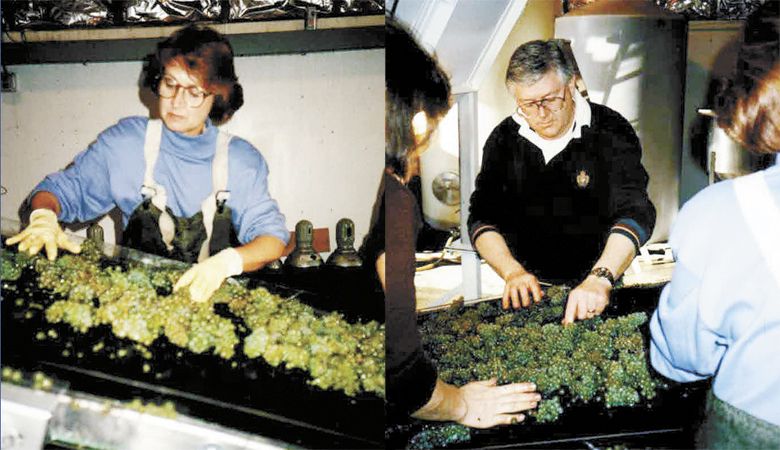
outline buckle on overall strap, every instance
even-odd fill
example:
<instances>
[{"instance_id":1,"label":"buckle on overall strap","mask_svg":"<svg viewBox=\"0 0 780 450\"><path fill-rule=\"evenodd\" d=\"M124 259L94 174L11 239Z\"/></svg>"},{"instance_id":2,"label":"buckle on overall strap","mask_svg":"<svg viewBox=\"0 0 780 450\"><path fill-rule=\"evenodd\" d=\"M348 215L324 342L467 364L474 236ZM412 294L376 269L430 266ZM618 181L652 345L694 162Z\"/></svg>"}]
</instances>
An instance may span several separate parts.
<instances>
[{"instance_id":1,"label":"buckle on overall strap","mask_svg":"<svg viewBox=\"0 0 780 450\"><path fill-rule=\"evenodd\" d=\"M216 206L217 206L219 212L223 211L225 203L229 200L230 196L230 190L220 190L215 193Z\"/></svg>"},{"instance_id":2,"label":"buckle on overall strap","mask_svg":"<svg viewBox=\"0 0 780 450\"><path fill-rule=\"evenodd\" d=\"M143 184L141 190L141 194L145 200L153 197L157 194L157 190L153 187L148 185Z\"/></svg>"}]
</instances>

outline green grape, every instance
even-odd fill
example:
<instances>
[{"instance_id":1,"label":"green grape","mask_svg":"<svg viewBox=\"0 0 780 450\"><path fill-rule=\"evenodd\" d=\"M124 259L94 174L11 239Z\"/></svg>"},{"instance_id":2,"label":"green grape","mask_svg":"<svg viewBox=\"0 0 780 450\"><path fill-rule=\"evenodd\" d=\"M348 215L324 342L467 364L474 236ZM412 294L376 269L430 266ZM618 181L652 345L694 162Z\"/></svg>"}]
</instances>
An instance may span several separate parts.
<instances>
[{"instance_id":1,"label":"green grape","mask_svg":"<svg viewBox=\"0 0 780 450\"><path fill-rule=\"evenodd\" d=\"M473 308L454 307L427 317L420 326L425 349L438 367L440 378L459 386L478 379L497 378L500 384L526 381L535 382L540 393L556 396L540 405L543 421L554 421L563 411L562 398L569 398L579 403L599 403L606 407L629 406L654 397L661 384L651 375L647 365L646 348L638 328L648 320L645 313L636 313L614 318L597 318L565 326L559 323L570 288L557 286L546 290L547 301L516 312L502 311L495 302L484 302Z\"/></svg>"},{"instance_id":2,"label":"green grape","mask_svg":"<svg viewBox=\"0 0 780 450\"><path fill-rule=\"evenodd\" d=\"M410 439L408 448L425 450L445 447L452 444L469 442L471 438L471 432L468 427L458 424L447 424L445 425L424 425L422 430Z\"/></svg>"},{"instance_id":3,"label":"green grape","mask_svg":"<svg viewBox=\"0 0 780 450\"><path fill-rule=\"evenodd\" d=\"M559 416L563 413L563 409L560 403L560 399L556 396L549 399L544 399L539 403L538 408L533 414L538 422L553 422L557 420Z\"/></svg>"},{"instance_id":4,"label":"green grape","mask_svg":"<svg viewBox=\"0 0 780 450\"><path fill-rule=\"evenodd\" d=\"M0 255L0 279L4 281L16 281L21 277L22 273L23 266L17 263L14 259L9 257L4 250Z\"/></svg>"},{"instance_id":5,"label":"green grape","mask_svg":"<svg viewBox=\"0 0 780 450\"><path fill-rule=\"evenodd\" d=\"M605 395L605 402L607 407L626 406L630 406L639 403L640 399L639 393L630 387L622 385L608 383Z\"/></svg>"},{"instance_id":6,"label":"green grape","mask_svg":"<svg viewBox=\"0 0 780 450\"><path fill-rule=\"evenodd\" d=\"M101 268L102 254L99 245L86 241L79 255L63 255L53 262L41 257L2 251L3 279L28 266L37 271L37 287L51 291L53 301L45 307L45 317L52 323L66 323L79 332L84 332L96 325L108 325L116 336L134 341L137 349L145 359L152 359L147 347L162 336L175 345L197 353L212 353L227 360L232 359L239 345L248 358L264 358L269 365L307 370L311 377L310 383L325 389L338 389L350 396L365 391L385 397L384 326L375 322L351 324L338 313L320 315L311 307L296 300L282 298L263 288L249 289L240 284L224 283L215 293L210 302L201 304L191 302L185 289L172 294L172 286L184 271L176 269L157 269L135 264L125 270L119 267ZM231 320L216 313L212 306L222 302L240 321L238 329L249 332L243 343L238 336L236 326ZM479 318L475 313L468 325L473 326ZM101 351L102 343L94 345L93 352ZM56 331L49 330L49 337L57 339ZM152 367L145 363L144 372L150 371ZM23 307L27 300L20 298ZM108 357L117 358L112 352Z\"/></svg>"}]
</instances>

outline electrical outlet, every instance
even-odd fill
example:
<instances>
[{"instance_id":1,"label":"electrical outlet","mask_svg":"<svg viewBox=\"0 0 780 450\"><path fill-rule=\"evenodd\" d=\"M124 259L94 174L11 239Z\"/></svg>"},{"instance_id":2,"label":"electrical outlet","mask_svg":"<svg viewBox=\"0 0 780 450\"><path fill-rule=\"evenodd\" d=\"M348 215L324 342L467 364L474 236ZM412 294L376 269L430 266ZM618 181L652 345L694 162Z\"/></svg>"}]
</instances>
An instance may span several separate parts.
<instances>
[{"instance_id":1,"label":"electrical outlet","mask_svg":"<svg viewBox=\"0 0 780 450\"><path fill-rule=\"evenodd\" d=\"M2 92L16 92L17 88L16 76L14 73L3 71L2 74Z\"/></svg>"}]
</instances>

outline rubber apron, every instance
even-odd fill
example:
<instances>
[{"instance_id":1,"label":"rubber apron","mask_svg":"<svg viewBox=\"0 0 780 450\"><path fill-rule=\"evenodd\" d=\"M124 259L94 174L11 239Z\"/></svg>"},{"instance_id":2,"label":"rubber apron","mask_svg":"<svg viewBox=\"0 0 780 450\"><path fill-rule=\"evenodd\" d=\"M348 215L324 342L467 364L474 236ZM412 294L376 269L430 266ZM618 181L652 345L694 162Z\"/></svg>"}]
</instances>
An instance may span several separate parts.
<instances>
[{"instance_id":1,"label":"rubber apron","mask_svg":"<svg viewBox=\"0 0 780 450\"><path fill-rule=\"evenodd\" d=\"M201 261L225 248L239 245L236 232L232 223L230 208L226 204L230 194L227 189L228 171L228 148L232 136L219 130L216 145L216 150L212 165L212 192L203 201L199 212L188 218L176 217L167 205L167 195L165 189L154 180L153 175L160 148L163 126L162 121L149 119L147 127L144 146L145 169L143 185L140 190L144 201L133 211L123 234L123 245L146 252L191 263Z\"/></svg>"}]
</instances>

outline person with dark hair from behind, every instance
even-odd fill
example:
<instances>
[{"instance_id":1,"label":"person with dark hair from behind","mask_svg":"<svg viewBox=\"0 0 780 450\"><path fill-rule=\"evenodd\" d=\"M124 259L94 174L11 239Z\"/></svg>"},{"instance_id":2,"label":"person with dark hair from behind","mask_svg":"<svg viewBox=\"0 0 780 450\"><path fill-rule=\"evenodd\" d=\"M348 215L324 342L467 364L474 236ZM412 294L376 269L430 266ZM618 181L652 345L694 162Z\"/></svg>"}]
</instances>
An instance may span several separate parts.
<instances>
[{"instance_id":1,"label":"person with dark hair from behind","mask_svg":"<svg viewBox=\"0 0 780 450\"><path fill-rule=\"evenodd\" d=\"M457 422L472 427L483 428L518 422L524 419L523 411L535 408L540 397L532 383L518 383L496 386L496 379L472 382L460 387L453 386L438 379L436 368L424 353L416 321L414 276L416 238L421 222L415 197L405 184L417 171L419 155L440 119L450 109L450 88L448 79L434 59L424 51L402 27L388 19L386 30L386 166L383 181L383 203L366 245L373 248L374 261L386 294L386 362L388 419L394 422L411 415L419 419Z\"/></svg>"},{"instance_id":2,"label":"person with dark hair from behind","mask_svg":"<svg viewBox=\"0 0 780 450\"><path fill-rule=\"evenodd\" d=\"M234 69L232 48L226 38L212 29L191 25L177 31L159 44L145 71L143 83L157 95L160 121L144 117L127 117L107 129L65 169L49 175L35 187L28 201L31 208L30 223L22 232L7 240L7 244L19 243L19 250L35 254L44 248L49 259L54 260L60 248L78 254L80 246L69 240L58 223L89 222L118 206L124 222L123 245L147 252L196 264L177 281L174 289L188 288L193 301L206 301L227 277L258 269L280 257L289 238L284 218L268 191L268 167L262 156L249 142L221 131L216 125L226 122L243 105L243 93Z\"/></svg>"},{"instance_id":3,"label":"person with dark hair from behind","mask_svg":"<svg viewBox=\"0 0 780 450\"><path fill-rule=\"evenodd\" d=\"M658 307L651 320L651 363L662 375L684 383L714 377L707 403L705 421L698 434L696 445L703 448L780 449L780 371L778 367L778 344L780 340L780 166L775 165L762 171L707 187L687 202L677 217L670 240L676 262L671 282L663 289ZM780 47L778 43L778 17L780 2L766 3L746 24L745 41L739 52L736 75L716 108L718 125L730 136L750 150L770 154L780 153Z\"/></svg>"}]
</instances>

